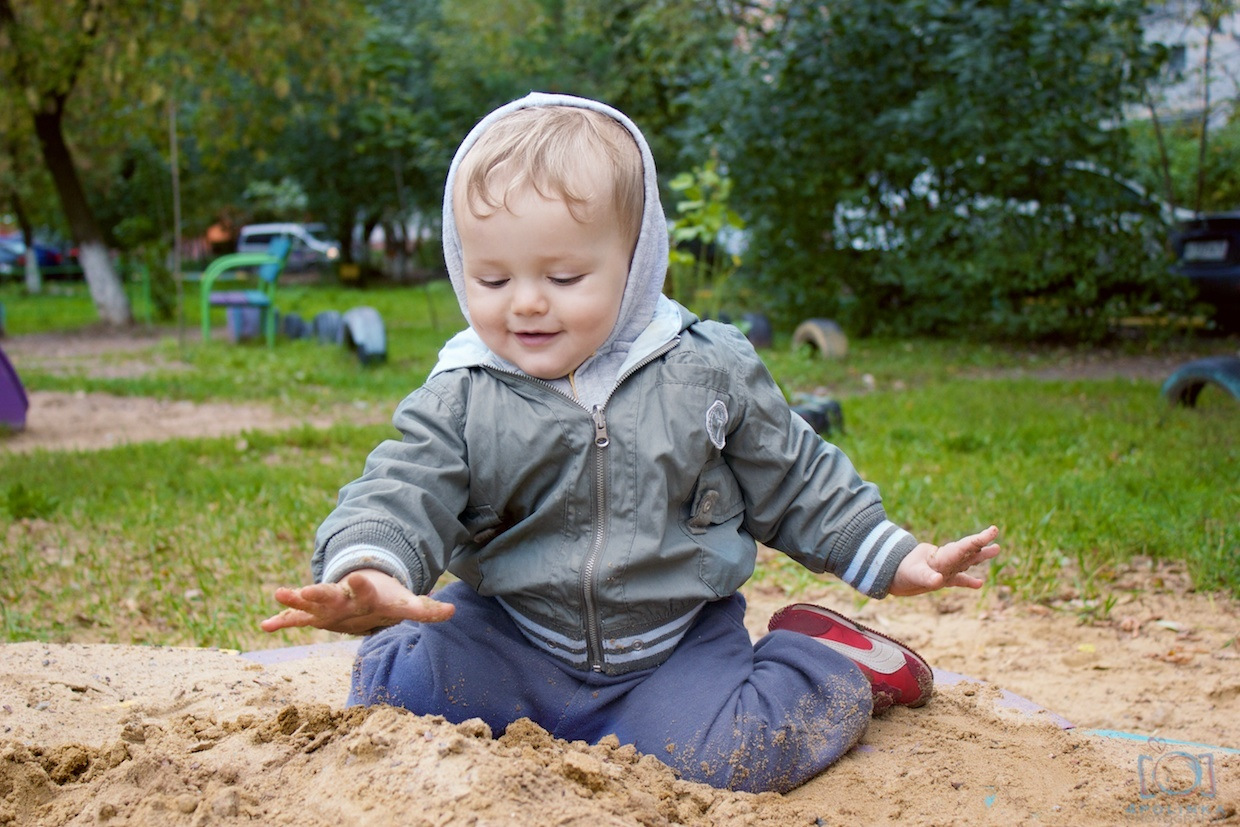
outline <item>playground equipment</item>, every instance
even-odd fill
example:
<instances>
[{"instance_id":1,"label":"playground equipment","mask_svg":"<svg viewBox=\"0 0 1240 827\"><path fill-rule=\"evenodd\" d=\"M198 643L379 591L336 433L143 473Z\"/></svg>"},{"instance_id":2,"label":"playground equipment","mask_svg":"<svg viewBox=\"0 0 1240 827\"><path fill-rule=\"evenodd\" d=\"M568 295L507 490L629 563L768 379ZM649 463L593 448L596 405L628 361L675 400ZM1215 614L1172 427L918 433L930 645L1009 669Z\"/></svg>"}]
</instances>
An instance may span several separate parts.
<instances>
[{"instance_id":1,"label":"playground equipment","mask_svg":"<svg viewBox=\"0 0 1240 827\"><path fill-rule=\"evenodd\" d=\"M386 361L387 350L385 329L380 315L374 308L363 306L353 308L345 312L342 319L343 325L342 343L354 350L363 365Z\"/></svg>"},{"instance_id":2,"label":"playground equipment","mask_svg":"<svg viewBox=\"0 0 1240 827\"><path fill-rule=\"evenodd\" d=\"M378 311L368 306L360 306L349 309L343 313L333 310L319 312L309 321L294 312L281 316L280 325L283 335L290 339L314 338L321 344L342 345L354 351L364 366L387 361L387 348L385 327Z\"/></svg>"},{"instance_id":3,"label":"playground equipment","mask_svg":"<svg viewBox=\"0 0 1240 827\"><path fill-rule=\"evenodd\" d=\"M25 429L29 401L24 388L16 371L9 361L2 348L0 348L0 432L7 430L18 431Z\"/></svg>"},{"instance_id":4,"label":"playground equipment","mask_svg":"<svg viewBox=\"0 0 1240 827\"><path fill-rule=\"evenodd\" d=\"M806 345L818 353L821 358L840 358L847 355L848 345L847 337L837 323L830 319L812 318L803 322L795 329L792 340L793 349Z\"/></svg>"},{"instance_id":5,"label":"playground equipment","mask_svg":"<svg viewBox=\"0 0 1240 827\"><path fill-rule=\"evenodd\" d=\"M844 421L842 409L839 403L832 399L824 397L800 396L790 409L811 425L818 434L825 437L834 433L839 434L844 433Z\"/></svg>"},{"instance_id":6,"label":"playground equipment","mask_svg":"<svg viewBox=\"0 0 1240 827\"><path fill-rule=\"evenodd\" d=\"M1169 402L1187 407L1194 407L1199 395L1203 389L1209 385L1215 385L1221 388L1234 398L1240 401L1240 357L1221 356L1204 358L1186 363L1173 372L1162 386L1161 393Z\"/></svg>"},{"instance_id":7,"label":"playground equipment","mask_svg":"<svg viewBox=\"0 0 1240 827\"><path fill-rule=\"evenodd\" d=\"M280 236L272 239L267 253L234 253L215 259L202 274L200 288L202 337L205 342L210 339L210 307L221 306L229 309L236 337L242 338L247 309L258 311L260 325L265 333L268 346L274 346L277 328L275 302L276 284L285 267L291 245L288 237ZM217 281L226 280L236 281L242 278L238 274L257 267L258 288L221 291L212 290Z\"/></svg>"}]
</instances>

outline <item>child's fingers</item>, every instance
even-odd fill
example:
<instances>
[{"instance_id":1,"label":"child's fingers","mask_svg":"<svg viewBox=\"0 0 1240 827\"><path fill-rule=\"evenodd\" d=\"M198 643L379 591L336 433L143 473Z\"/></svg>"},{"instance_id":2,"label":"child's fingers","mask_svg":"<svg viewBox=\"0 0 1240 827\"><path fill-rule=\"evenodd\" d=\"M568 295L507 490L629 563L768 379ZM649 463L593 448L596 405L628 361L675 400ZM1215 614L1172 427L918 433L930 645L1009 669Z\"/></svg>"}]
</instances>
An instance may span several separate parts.
<instances>
[{"instance_id":1,"label":"child's fingers","mask_svg":"<svg viewBox=\"0 0 1240 827\"><path fill-rule=\"evenodd\" d=\"M313 613L329 605L342 602L345 596L341 588L336 584L316 584L295 589L285 588L278 588L274 595L276 600L287 607L309 613Z\"/></svg>"},{"instance_id":2,"label":"child's fingers","mask_svg":"<svg viewBox=\"0 0 1240 827\"><path fill-rule=\"evenodd\" d=\"M949 581L975 564L991 559L999 553L1000 547L992 542L997 537L998 529L992 525L983 532L965 537L956 542L946 544L938 548L930 555L928 562L931 568L945 576Z\"/></svg>"},{"instance_id":3,"label":"child's fingers","mask_svg":"<svg viewBox=\"0 0 1240 827\"><path fill-rule=\"evenodd\" d=\"M965 542L973 544L976 550L980 551L994 542L998 535L998 528L992 525L983 531L969 537L965 538Z\"/></svg>"},{"instance_id":4,"label":"child's fingers","mask_svg":"<svg viewBox=\"0 0 1240 827\"><path fill-rule=\"evenodd\" d=\"M427 596L415 596L413 600L407 601L409 612L405 615L406 619L415 620L421 622L441 622L450 619L455 611L455 605L439 601Z\"/></svg>"},{"instance_id":5,"label":"child's fingers","mask_svg":"<svg viewBox=\"0 0 1240 827\"><path fill-rule=\"evenodd\" d=\"M306 612L290 608L260 622L260 628L266 632L273 632L281 629L313 625L316 616Z\"/></svg>"},{"instance_id":6,"label":"child's fingers","mask_svg":"<svg viewBox=\"0 0 1240 827\"><path fill-rule=\"evenodd\" d=\"M985 584L982 579L966 574L961 573L953 576L947 581L947 586L956 587L961 587L975 589L979 589Z\"/></svg>"}]
</instances>

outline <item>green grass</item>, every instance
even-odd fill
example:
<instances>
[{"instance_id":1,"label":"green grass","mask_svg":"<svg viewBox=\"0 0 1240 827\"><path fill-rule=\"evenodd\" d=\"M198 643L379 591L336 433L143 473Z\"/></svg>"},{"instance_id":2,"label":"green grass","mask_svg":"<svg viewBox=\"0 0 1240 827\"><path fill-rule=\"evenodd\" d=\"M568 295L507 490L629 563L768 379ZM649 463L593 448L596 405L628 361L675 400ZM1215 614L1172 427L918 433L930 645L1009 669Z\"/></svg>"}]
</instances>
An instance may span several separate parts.
<instances>
[{"instance_id":1,"label":"green grass","mask_svg":"<svg viewBox=\"0 0 1240 827\"><path fill-rule=\"evenodd\" d=\"M990 577L1022 599L1050 601L1069 590L1105 612L1114 572L1136 559L1183 561L1199 590L1240 591L1240 405L1220 392L1204 394L1197 410L1167 408L1155 380L1047 381L1026 374L1088 355L1076 351L1015 349L953 342L855 342L847 360L826 363L778 344L763 356L789 392L832 393L843 402L847 431L834 439L881 489L890 514L923 538L943 541L996 523L1006 552ZM129 446L94 452L0 453L0 631L3 640L108 641L210 645L245 649L322 639L320 633L291 633L270 639L255 624L276 608L269 595L276 584L306 582L315 528L373 445L392 431L385 426L345 426ZM289 409L362 401L390 408L425 377L441 344L462 323L446 283L430 287L358 291L308 288L289 298L302 314L366 304L378 308L388 329L389 363L363 369L346 350L307 341L262 344L200 343L194 323L183 346L172 328L143 351L107 357L155 366L136 378L96 378L55 366L19 370L30 389L95 390L173 398L268 402ZM31 298L4 294L11 334L73 328L83 315L67 296ZM795 591L821 581L780 557L756 575ZM1234 341L1157 343L1186 360L1202 352L1234 352Z\"/></svg>"},{"instance_id":2,"label":"green grass","mask_svg":"<svg viewBox=\"0 0 1240 827\"><path fill-rule=\"evenodd\" d=\"M0 480L20 480L0 492L11 509L15 486L23 486L22 500L43 502L45 509L21 519L0 519L0 535L7 552L0 560L0 614L4 639L111 640L250 648L263 643L253 626L264 613L277 608L269 596L275 585L308 580L308 555L316 522L333 506L337 487L358 473L360 459L391 428L300 429L278 434L249 432L244 439L186 440L129 446L103 451L0 457Z\"/></svg>"},{"instance_id":3,"label":"green grass","mask_svg":"<svg viewBox=\"0 0 1240 827\"><path fill-rule=\"evenodd\" d=\"M76 371L72 365L21 367L22 381L31 389L62 391L93 391L196 401L260 401L308 408L366 400L392 404L426 377L443 342L465 325L449 285L441 281L424 286L361 290L344 288L294 287L279 296L280 310L310 319L323 310L345 311L356 306L373 306L382 318L387 341L388 361L361 369L357 359L347 348L324 345L313 339L280 340L274 350L255 340L237 344L220 337L202 342L196 303L190 301L183 333L175 324L155 327L149 348L105 357L115 363L142 361L146 368L137 376L102 376L90 366ZM13 288L0 292L0 298L6 305L10 335L75 329L91 303L81 284L62 294L28 297ZM212 310L213 328L222 331L226 325L223 309Z\"/></svg>"}]
</instances>

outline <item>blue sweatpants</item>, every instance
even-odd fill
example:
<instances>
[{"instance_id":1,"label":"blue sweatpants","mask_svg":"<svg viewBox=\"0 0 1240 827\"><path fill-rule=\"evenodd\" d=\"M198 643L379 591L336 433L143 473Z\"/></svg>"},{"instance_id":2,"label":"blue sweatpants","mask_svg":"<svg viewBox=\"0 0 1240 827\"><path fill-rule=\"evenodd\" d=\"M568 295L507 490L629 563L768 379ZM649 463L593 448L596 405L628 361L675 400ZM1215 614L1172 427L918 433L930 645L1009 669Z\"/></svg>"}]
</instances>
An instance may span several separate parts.
<instances>
[{"instance_id":1,"label":"blue sweatpants","mask_svg":"<svg viewBox=\"0 0 1240 827\"><path fill-rule=\"evenodd\" d=\"M739 595L707 605L669 659L656 667L616 676L579 671L537 649L527 641L496 600L480 596L464 583L453 583L435 596L457 607L452 620L434 624L403 623L367 637L362 644L354 668L350 704L386 703L457 722L480 717L498 734L517 718L528 717L558 738L594 743L611 734L675 768L686 779L741 791L787 791L807 781L843 756L862 736L870 720L872 697L869 681L850 660L801 633L779 630L752 644L743 623L744 599Z\"/></svg>"}]
</instances>

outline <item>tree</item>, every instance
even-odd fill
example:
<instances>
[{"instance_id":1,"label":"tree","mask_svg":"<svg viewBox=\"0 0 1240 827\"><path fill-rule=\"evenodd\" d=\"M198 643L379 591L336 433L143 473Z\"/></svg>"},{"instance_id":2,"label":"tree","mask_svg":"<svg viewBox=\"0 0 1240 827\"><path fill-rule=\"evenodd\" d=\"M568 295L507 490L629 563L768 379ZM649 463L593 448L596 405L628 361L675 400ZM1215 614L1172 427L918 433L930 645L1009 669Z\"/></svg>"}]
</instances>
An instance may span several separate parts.
<instances>
[{"instance_id":1,"label":"tree","mask_svg":"<svg viewBox=\"0 0 1240 827\"><path fill-rule=\"evenodd\" d=\"M179 100L179 91L196 93L200 130L209 116L221 114L212 105L238 76L272 92L261 101L288 97L290 69L304 69L304 76L330 78L333 64L319 54L337 42L347 43L354 12L348 0L288 3L275 0L237 0L207 4L186 0L152 3L141 0L0 0L0 92L25 107L75 242L100 318L117 325L130 321L129 303L108 256L104 235L83 187L79 161L65 132L75 106L90 111L93 130L152 131L166 113L168 99ZM260 119L236 118L236 110L213 122L226 139L259 128ZM329 30L337 40L321 38Z\"/></svg>"},{"instance_id":2,"label":"tree","mask_svg":"<svg viewBox=\"0 0 1240 827\"><path fill-rule=\"evenodd\" d=\"M36 225L47 223L46 211L40 208L44 200L39 197L47 187L46 177L36 159L29 133L29 125L15 116L13 103L0 94L0 211L9 212L17 224L27 249L34 247ZM36 256L29 255L25 257L24 278L26 290L31 294L42 292L43 280Z\"/></svg>"},{"instance_id":3,"label":"tree","mask_svg":"<svg viewBox=\"0 0 1240 827\"><path fill-rule=\"evenodd\" d=\"M63 132L64 110L100 29L102 3L89 1L58 11L67 12L62 19L51 4L31 5L20 21L10 0L0 0L0 42L8 56L3 70L13 95L26 103L47 170L51 176L75 240L93 298L103 318L114 325L130 322L129 302L112 269L101 232L84 194L74 158ZM57 24L68 21L64 28Z\"/></svg>"},{"instance_id":4,"label":"tree","mask_svg":"<svg viewBox=\"0 0 1240 827\"><path fill-rule=\"evenodd\" d=\"M1236 47L1239 4L1234 0L1187 0L1163 5L1151 28L1152 37L1168 41L1154 44L1162 52L1164 71L1148 83L1144 102L1147 117L1134 120L1129 129L1138 145L1141 177L1171 200L1201 213L1233 208L1240 200L1240 176L1236 175L1240 111L1236 106L1240 91L1234 65L1240 54ZM1200 62L1196 61L1196 37L1202 38ZM1218 54L1218 45L1232 44L1230 53ZM1168 59L1172 48L1182 54L1179 62Z\"/></svg>"},{"instance_id":5,"label":"tree","mask_svg":"<svg viewBox=\"0 0 1240 827\"><path fill-rule=\"evenodd\" d=\"M1111 129L1153 68L1142 56L1139 1L1083 0L1048 4L1031 0L908 0L894 5L845 0L830 3L782 0L751 20L742 51L702 114L737 185L735 205L753 229L749 277L777 300L785 316L823 314L846 318L856 330L920 331L1090 336L1158 291L1159 268L1147 244L1155 219L1146 212L1134 223L1124 219L1134 208L1104 175L1070 182L1065 170L1075 163L1122 171L1130 165L1123 132Z\"/></svg>"},{"instance_id":6,"label":"tree","mask_svg":"<svg viewBox=\"0 0 1240 827\"><path fill-rule=\"evenodd\" d=\"M310 198L312 212L330 221L342 239L360 216L365 230L382 221L393 238L406 223L431 215L437 222L444 178L458 143L484 113L533 89L593 96L615 104L642 125L668 171L681 153L681 129L690 110L686 102L694 89L713 80L708 69L729 46L735 24L721 5L701 0L628 0L606 4L572 0L517 0L503 4L466 0L409 3L398 0L370 0L364 37L347 63L348 101L331 107L293 80L293 99L299 102L295 126L281 133L260 169L269 179L288 175L300 181Z\"/></svg>"}]
</instances>

